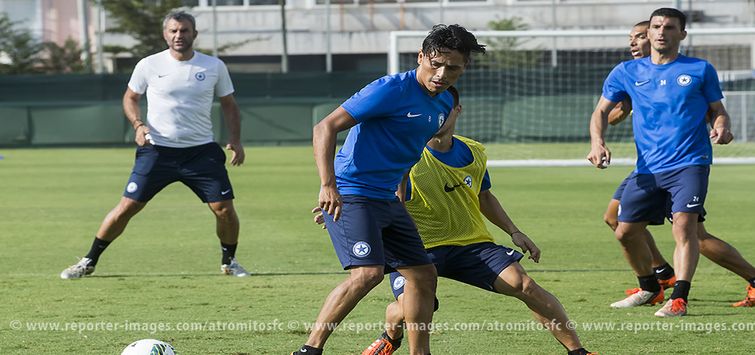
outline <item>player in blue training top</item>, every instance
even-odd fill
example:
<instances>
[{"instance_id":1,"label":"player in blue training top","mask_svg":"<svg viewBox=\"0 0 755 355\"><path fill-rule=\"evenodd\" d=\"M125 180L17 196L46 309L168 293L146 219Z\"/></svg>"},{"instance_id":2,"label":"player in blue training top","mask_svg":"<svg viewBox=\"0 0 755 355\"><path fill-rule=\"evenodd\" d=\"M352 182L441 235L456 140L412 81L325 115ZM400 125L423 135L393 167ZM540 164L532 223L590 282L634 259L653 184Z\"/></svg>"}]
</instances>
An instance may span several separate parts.
<instances>
[{"instance_id":1,"label":"player in blue training top","mask_svg":"<svg viewBox=\"0 0 755 355\"><path fill-rule=\"evenodd\" d=\"M590 127L591 150L587 157L597 168L605 168L610 162L610 152L603 141L608 114L615 105L629 96L632 101L634 134L637 151L637 162L634 174L629 177L621 198L616 235L625 250L625 255L638 277L641 290L624 300L614 303L612 307L622 308L629 304L642 304L652 301L661 290L651 268L650 252L644 240L644 230L657 211L664 210L667 196L671 196L671 210L674 222L672 230L676 243L674 262L677 280L670 300L654 315L662 317L685 315L690 284L699 258L699 247L697 238L698 216L702 213L708 185L709 167L712 161L711 139L715 144L728 144L733 138L728 114L721 101L723 97L715 69L707 61L678 54L680 43L686 36L684 14L673 8L660 8L651 13L648 33L651 43L651 57L624 62L614 68L605 81L602 95L592 116ZM713 119L709 135L706 125L706 114L709 110Z\"/></svg>"},{"instance_id":2,"label":"player in blue training top","mask_svg":"<svg viewBox=\"0 0 755 355\"><path fill-rule=\"evenodd\" d=\"M698 235L700 254L722 267L734 273L747 281L746 294L744 300L733 303L732 307L755 307L755 267L746 260L735 247L706 231L704 224L704 213L698 218ZM649 230L645 229L645 241L651 253L652 266L657 280L662 289L672 288L676 280L674 269L664 258L656 245L653 237ZM630 33L630 52L634 59L643 58L650 55L650 43L647 37L647 31L650 21L644 21L635 25ZM626 185L625 179L615 192L604 215L604 221L612 230L616 230L618 223L618 211L619 201ZM609 114L607 123L614 125L619 123L631 114L631 99L627 98L615 107ZM671 217L669 211L659 211L656 220L651 220L650 224L663 225L665 216ZM660 303L664 301L664 293L660 292L656 299L649 301ZM641 288L631 288L624 292L628 295L641 291ZM632 307L640 305L633 303L620 303L626 306Z\"/></svg>"},{"instance_id":3,"label":"player in blue training top","mask_svg":"<svg viewBox=\"0 0 755 355\"><path fill-rule=\"evenodd\" d=\"M368 85L345 102L313 128L314 154L321 181L318 208L323 209L326 226L341 264L351 274L326 299L305 345L293 354L321 354L324 344L334 329L369 291L382 281L387 268L400 270L410 283L404 294L404 306L410 354L429 354L429 333L437 275L427 255L414 223L395 193L404 175L419 159L426 142L442 127L453 106L453 96L446 91L463 73L472 53L484 53L485 49L470 32L458 25L435 25L424 41L417 57L418 67L414 70L381 78ZM335 155L336 133L351 128L342 149Z\"/></svg>"},{"instance_id":4,"label":"player in blue training top","mask_svg":"<svg viewBox=\"0 0 755 355\"><path fill-rule=\"evenodd\" d=\"M400 194L406 202L407 210L415 222L428 254L435 265L439 276L519 299L532 311L536 320L542 323L567 350L568 355L588 355L593 354L584 349L574 329L569 327L570 321L559 300L529 277L520 262L524 253L529 252L532 260L539 263L540 249L514 223L491 190L491 183L487 168L487 157L482 144L466 137L454 135L455 124L461 112L461 105L456 105L443 128L429 140L420 160L412 168ZM398 271L390 274L392 290L397 300L386 307L385 332L363 351L361 355L390 355L395 353L401 344L403 333L403 294L408 282ZM510 235L512 244L520 248L522 253L498 244L486 226L485 218ZM314 222L322 223L321 215L317 215Z\"/></svg>"}]
</instances>

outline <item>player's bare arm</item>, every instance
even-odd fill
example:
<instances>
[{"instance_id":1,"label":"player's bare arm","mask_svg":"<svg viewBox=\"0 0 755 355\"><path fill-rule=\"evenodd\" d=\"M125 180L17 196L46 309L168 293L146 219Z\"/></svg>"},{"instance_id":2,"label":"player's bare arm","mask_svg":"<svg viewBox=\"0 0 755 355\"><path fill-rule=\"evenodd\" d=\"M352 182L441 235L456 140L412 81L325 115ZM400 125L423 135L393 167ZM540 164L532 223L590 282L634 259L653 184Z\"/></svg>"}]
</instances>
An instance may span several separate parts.
<instances>
[{"instance_id":1,"label":"player's bare arm","mask_svg":"<svg viewBox=\"0 0 755 355\"><path fill-rule=\"evenodd\" d=\"M337 189L334 168L334 161L337 133L353 127L357 122L346 110L340 106L330 114L313 128L313 140L314 156L321 182L321 186L318 201L318 206L332 216L336 221L340 216L341 208L342 204L340 194Z\"/></svg>"},{"instance_id":2,"label":"player's bare arm","mask_svg":"<svg viewBox=\"0 0 755 355\"><path fill-rule=\"evenodd\" d=\"M245 159L245 154L240 137L240 111L233 95L228 95L220 98L221 107L225 121L229 134L229 140L226 149L232 151L231 164L233 166L239 166L243 164Z\"/></svg>"},{"instance_id":3,"label":"player's bare arm","mask_svg":"<svg viewBox=\"0 0 755 355\"><path fill-rule=\"evenodd\" d=\"M591 150L587 157L590 162L598 168L603 169L607 167L610 164L611 154L605 143L604 138L605 130L607 126L609 112L618 104L609 100L601 96L601 97L591 117L590 127L591 145Z\"/></svg>"},{"instance_id":4,"label":"player's bare arm","mask_svg":"<svg viewBox=\"0 0 755 355\"><path fill-rule=\"evenodd\" d=\"M491 222L511 236L512 243L521 249L523 253L530 253L529 259L539 262L541 252L535 244L527 235L520 231L505 211L496 197L490 190L486 190L479 193L480 210L485 217Z\"/></svg>"},{"instance_id":5,"label":"player's bare arm","mask_svg":"<svg viewBox=\"0 0 755 355\"><path fill-rule=\"evenodd\" d=\"M731 125L730 118L722 102L718 101L709 104L709 109L708 114L712 117L711 122L712 128L710 132L710 137L714 144L727 144L731 142L734 137L731 131Z\"/></svg>"},{"instance_id":6,"label":"player's bare arm","mask_svg":"<svg viewBox=\"0 0 755 355\"><path fill-rule=\"evenodd\" d=\"M133 91L129 88L127 88L123 98L123 107L124 113L135 131L135 141L139 147L150 143L146 136L149 134L149 128L141 119L139 103L141 95Z\"/></svg>"},{"instance_id":7,"label":"player's bare arm","mask_svg":"<svg viewBox=\"0 0 755 355\"><path fill-rule=\"evenodd\" d=\"M630 97L621 102L616 105L609 113L608 118L608 123L611 125L616 125L624 120L628 117L632 110L632 103Z\"/></svg>"}]
</instances>

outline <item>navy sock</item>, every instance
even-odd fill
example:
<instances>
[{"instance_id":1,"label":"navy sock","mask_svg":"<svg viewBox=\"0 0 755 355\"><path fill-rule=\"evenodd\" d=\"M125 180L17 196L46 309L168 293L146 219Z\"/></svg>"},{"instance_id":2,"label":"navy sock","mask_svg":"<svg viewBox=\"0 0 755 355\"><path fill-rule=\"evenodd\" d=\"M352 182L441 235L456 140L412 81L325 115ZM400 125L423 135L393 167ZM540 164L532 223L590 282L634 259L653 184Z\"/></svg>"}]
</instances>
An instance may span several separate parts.
<instances>
[{"instance_id":1,"label":"navy sock","mask_svg":"<svg viewBox=\"0 0 755 355\"><path fill-rule=\"evenodd\" d=\"M686 303L688 300L688 296L691 285L689 281L679 280L674 284L674 289L670 298L671 299L682 298Z\"/></svg>"},{"instance_id":2,"label":"navy sock","mask_svg":"<svg viewBox=\"0 0 755 355\"><path fill-rule=\"evenodd\" d=\"M95 237L89 252L85 257L91 259L90 266L95 266L97 263L100 256L105 250L111 242L102 240Z\"/></svg>"},{"instance_id":3,"label":"navy sock","mask_svg":"<svg viewBox=\"0 0 755 355\"><path fill-rule=\"evenodd\" d=\"M221 246L222 254L221 264L226 265L227 265L231 263L231 258L232 260L235 256L236 249L238 244L226 244L221 242Z\"/></svg>"},{"instance_id":4,"label":"navy sock","mask_svg":"<svg viewBox=\"0 0 755 355\"><path fill-rule=\"evenodd\" d=\"M664 280L670 279L670 278L674 276L674 269L667 263L665 264L654 268L655 276L656 274L657 279Z\"/></svg>"},{"instance_id":5,"label":"navy sock","mask_svg":"<svg viewBox=\"0 0 755 355\"><path fill-rule=\"evenodd\" d=\"M755 288L755 278L751 278L753 279L749 279L748 281L751 287Z\"/></svg>"},{"instance_id":6,"label":"navy sock","mask_svg":"<svg viewBox=\"0 0 755 355\"><path fill-rule=\"evenodd\" d=\"M644 276L639 276L638 278L639 284L641 289L652 292L660 292L661 288L654 274Z\"/></svg>"},{"instance_id":7,"label":"navy sock","mask_svg":"<svg viewBox=\"0 0 755 355\"><path fill-rule=\"evenodd\" d=\"M302 347L293 354L297 354L316 355L322 355L323 353L323 349L319 348L315 348L307 345L302 345Z\"/></svg>"},{"instance_id":8,"label":"navy sock","mask_svg":"<svg viewBox=\"0 0 755 355\"><path fill-rule=\"evenodd\" d=\"M584 348L579 348L579 349L568 351L567 355L586 355L590 353Z\"/></svg>"}]
</instances>

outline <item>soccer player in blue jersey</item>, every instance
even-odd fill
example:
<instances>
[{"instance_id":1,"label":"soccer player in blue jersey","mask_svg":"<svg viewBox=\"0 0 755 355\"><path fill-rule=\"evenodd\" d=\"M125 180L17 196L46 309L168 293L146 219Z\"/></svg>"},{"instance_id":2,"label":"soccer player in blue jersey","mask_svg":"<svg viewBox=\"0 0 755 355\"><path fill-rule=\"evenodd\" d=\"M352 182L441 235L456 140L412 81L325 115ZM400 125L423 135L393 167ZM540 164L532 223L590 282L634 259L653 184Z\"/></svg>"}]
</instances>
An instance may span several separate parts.
<instances>
[{"instance_id":1,"label":"soccer player in blue jersey","mask_svg":"<svg viewBox=\"0 0 755 355\"><path fill-rule=\"evenodd\" d=\"M484 53L485 49L470 32L458 25L436 25L424 40L417 58L418 66L415 70L383 77L364 87L314 127L313 136L314 154L321 182L318 205L324 212L325 222L337 255L344 269L349 270L349 276L327 296L307 341L295 354L319 354L334 329L369 291L382 281L387 268L400 270L411 283L405 290L404 308L410 352L416 355L429 354L429 328L432 317L437 274L427 255L414 223L395 193L404 175L419 159L425 144L442 126L453 105L452 95L446 91L461 76L473 53ZM343 147L335 154L336 133L351 128Z\"/></svg>"},{"instance_id":2,"label":"soccer player in blue jersey","mask_svg":"<svg viewBox=\"0 0 755 355\"><path fill-rule=\"evenodd\" d=\"M712 161L711 141L716 144L728 144L733 138L728 114L721 101L723 97L715 69L706 61L679 54L680 43L686 36L684 14L673 8L661 8L651 14L648 33L651 43L651 57L621 63L613 69L604 83L602 95L592 116L590 127L591 150L587 157L597 168L605 168L610 162L611 154L604 141L604 135L608 114L615 105L628 97L632 98L633 126L638 157L635 172L629 177L621 199L616 235L624 248L628 260L638 277L641 290L621 302L640 304L652 301L661 291L651 268L650 252L644 240L644 230L658 211L665 209L666 197L670 195L674 222L672 230L676 243L674 258L677 279L670 300L654 315L662 317L686 315L690 285L699 257L699 246L697 237L698 217L702 213L708 185L709 167ZM709 110L712 115L712 128L708 133L705 115ZM621 306L618 302L611 306Z\"/></svg>"},{"instance_id":3,"label":"soccer player in blue jersey","mask_svg":"<svg viewBox=\"0 0 755 355\"><path fill-rule=\"evenodd\" d=\"M519 262L528 251L533 261L539 262L540 250L513 222L490 189L491 183L487 168L487 157L481 144L469 138L454 135L455 122L461 112L460 104L452 112L445 126L428 142L420 160L411 168L406 184L402 184L407 210L416 223L425 247L440 276L455 280L489 291L517 298L531 310L536 319L542 323L567 350L569 355L585 355L590 353L582 347L580 340L575 331L567 326L569 319L563 307L557 298L539 285L529 276ZM362 355L392 355L400 345L403 334L403 293L409 282L398 271L390 274L392 290L397 300L386 308L386 331L365 350ZM486 227L483 219L487 219L511 236L511 243L521 249L522 253L496 243L493 236Z\"/></svg>"},{"instance_id":4,"label":"soccer player in blue jersey","mask_svg":"<svg viewBox=\"0 0 755 355\"><path fill-rule=\"evenodd\" d=\"M673 287L676 280L673 267L667 262L658 249L651 233L645 228L645 241L651 253L651 265L655 273L656 278L663 289ZM646 33L649 26L650 21L643 21L634 25L629 35L629 39L630 53L634 60L646 57L650 55L650 43ZM609 203L604 216L604 221L614 232L618 226L618 206L627 180L624 180L617 189ZM628 117L631 112L631 99L627 98L619 103L609 112L608 119L608 123L612 125L616 125ZM664 224L662 212L658 220L650 221L651 225ZM659 303L663 301L663 293L661 292L653 302ZM637 289L627 290L628 295L635 292Z\"/></svg>"},{"instance_id":5,"label":"soccer player in blue jersey","mask_svg":"<svg viewBox=\"0 0 755 355\"><path fill-rule=\"evenodd\" d=\"M704 218L702 214L699 219L698 236L700 253L718 265L738 275L747 281L746 294L745 299L731 304L735 307L755 307L755 268L739 252L735 247L707 232L704 226ZM659 284L663 289L672 288L676 280L673 267L666 261L658 249L651 233L645 228L645 241L651 253L652 266ZM630 33L630 53L634 59L640 59L650 55L650 43L647 37L647 31L650 21L644 21L635 25ZM623 180L612 198L604 215L604 221L614 232L618 226L618 208L627 180ZM608 123L615 126L631 114L631 99L627 98L616 106L609 114ZM662 225L666 216L670 217L667 211L658 211L657 216L649 224L654 225ZM626 290L628 296L643 290L640 287ZM655 300L650 301L657 303L663 302L664 296L662 291ZM621 303L625 305L635 306L631 303Z\"/></svg>"}]
</instances>

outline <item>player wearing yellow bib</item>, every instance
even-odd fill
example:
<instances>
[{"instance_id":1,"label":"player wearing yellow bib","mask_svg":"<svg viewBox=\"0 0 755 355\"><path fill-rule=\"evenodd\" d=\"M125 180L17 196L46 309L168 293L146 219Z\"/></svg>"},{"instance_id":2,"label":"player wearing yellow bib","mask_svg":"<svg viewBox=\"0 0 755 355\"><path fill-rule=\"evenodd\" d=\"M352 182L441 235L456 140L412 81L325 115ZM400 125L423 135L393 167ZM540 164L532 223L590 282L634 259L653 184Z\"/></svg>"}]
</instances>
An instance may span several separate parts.
<instances>
[{"instance_id":1,"label":"player wearing yellow bib","mask_svg":"<svg viewBox=\"0 0 755 355\"><path fill-rule=\"evenodd\" d=\"M418 230L430 258L437 268L438 276L452 279L490 291L518 298L532 310L536 319L544 324L558 341L568 350L568 354L590 354L582 346L576 332L566 326L569 319L558 299L541 287L529 277L519 262L524 254L494 243L494 238L486 228L483 216L511 236L512 243L525 253L529 252L532 260L539 262L540 251L530 239L516 227L491 191L490 181L486 167L487 158L482 144L467 138L453 135L455 122L462 108L457 105L450 115L445 127L429 141L418 163L411 169L406 191L399 191L400 196L405 196L407 209L417 225ZM392 289L397 300L388 306L386 312L386 323L389 327L374 343L364 350L363 355L390 355L399 347L403 333L402 294L406 280L397 272L390 274Z\"/></svg>"}]
</instances>

